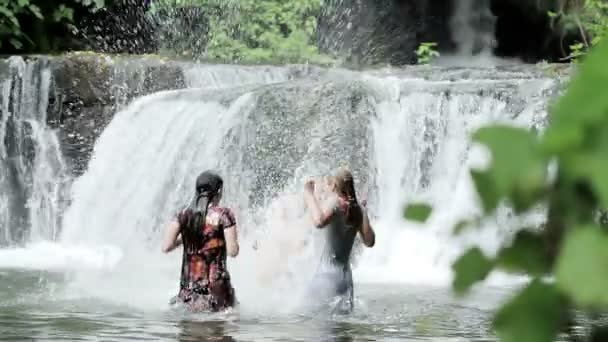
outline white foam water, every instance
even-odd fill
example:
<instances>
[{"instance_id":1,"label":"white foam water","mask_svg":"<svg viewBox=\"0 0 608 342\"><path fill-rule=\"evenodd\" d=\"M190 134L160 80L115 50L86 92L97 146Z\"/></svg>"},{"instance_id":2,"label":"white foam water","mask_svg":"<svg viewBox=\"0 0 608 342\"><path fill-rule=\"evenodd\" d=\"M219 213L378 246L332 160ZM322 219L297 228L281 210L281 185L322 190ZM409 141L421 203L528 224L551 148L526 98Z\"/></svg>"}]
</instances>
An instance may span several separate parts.
<instances>
[{"instance_id":1,"label":"white foam water","mask_svg":"<svg viewBox=\"0 0 608 342\"><path fill-rule=\"evenodd\" d=\"M69 181L69 174L62 156L61 148L55 132L47 126L47 108L51 73L49 67L33 60L27 62L18 57L11 57L7 61L10 76L2 82L2 96L0 100L2 111L0 115L0 165L3 169L0 175L0 244L11 244L25 241L54 240L58 235L60 228L60 216L65 207L64 203L66 185Z\"/></svg>"},{"instance_id":2,"label":"white foam water","mask_svg":"<svg viewBox=\"0 0 608 342\"><path fill-rule=\"evenodd\" d=\"M257 129L280 130L279 122L269 119L260 123L260 127L243 126L246 119L255 116L260 94L255 91L217 99L196 91L164 92L141 98L116 114L97 142L87 172L74 182L72 189L73 202L66 213L59 245L33 245L24 249L0 251L1 267L70 269L67 292L71 296L91 296L143 309L162 309L167 307L167 299L177 291L180 252L164 256L159 249L164 228L176 211L190 199L194 178L203 169L218 169L226 181L225 204L235 209L241 235L241 252L238 258L228 261L243 311L280 313L293 310L308 299L298 296L314 275L315 256L322 244L319 231L312 228L301 199L301 176L319 174L323 168L315 162L332 125L332 116L324 116L315 127L314 139L302 148L308 151L287 183L272 189L276 196L258 208L250 206L248 192L252 188L251 177L266 170L250 170L244 161L253 150L243 145ZM378 244L372 249L366 249L355 270L356 282L393 282L448 286L452 275L449 265L467 245L480 244L490 255L512 233L498 228L506 225L509 211L503 210L499 219L460 239L452 239L450 228L461 218L477 213L479 208L468 173L469 167L487 163L487 151L471 145L470 134L485 123L500 121L528 127L542 121L546 99L543 92L554 85L551 80L428 81L360 73L355 75L368 88L376 113L371 120L369 156L370 173L375 174L374 201L370 204ZM405 222L401 216L405 202L419 199L429 201L435 209L428 223L421 225ZM50 259L46 263L26 257L28 252ZM304 118L309 113L296 113Z\"/></svg>"},{"instance_id":3,"label":"white foam water","mask_svg":"<svg viewBox=\"0 0 608 342\"><path fill-rule=\"evenodd\" d=\"M452 229L458 221L480 214L480 207L469 172L470 168L484 168L489 160L487 150L471 143L471 137L476 129L491 123L502 123L529 128L545 118L542 91L551 87L553 82L549 80L534 82L520 81L517 87L528 94L529 100L516 118L506 99L495 96L482 96L474 92L448 94L429 91L427 82L390 78L372 82L384 88L393 87L376 103L378 116L373 123L375 160L378 176L379 201L374 209L378 218L374 223L380 235L379 248L368 251L363 263L356 271L359 280L367 282L395 282L445 286L450 284L452 277L451 264L467 247L478 245L489 255L494 255L502 244L508 241L523 222L538 222L542 217L542 209L517 221L510 217L508 208L500 208L495 220L486 220L481 228L458 237L452 235ZM433 206L433 213L425 224L410 223L402 218L404 203L426 201ZM490 284L502 284L521 281L522 277L511 277L498 273L490 280ZM453 82L453 88L465 88L469 81ZM399 158L395 156L396 151L400 151Z\"/></svg>"}]
</instances>

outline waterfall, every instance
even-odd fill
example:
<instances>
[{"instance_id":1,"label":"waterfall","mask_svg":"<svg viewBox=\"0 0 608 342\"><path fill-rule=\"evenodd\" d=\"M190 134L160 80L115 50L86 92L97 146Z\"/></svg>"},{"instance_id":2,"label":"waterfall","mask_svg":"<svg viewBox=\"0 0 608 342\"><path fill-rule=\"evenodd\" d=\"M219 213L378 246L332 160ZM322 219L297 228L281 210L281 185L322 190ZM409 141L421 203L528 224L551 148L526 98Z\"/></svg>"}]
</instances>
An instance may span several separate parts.
<instances>
[{"instance_id":1,"label":"waterfall","mask_svg":"<svg viewBox=\"0 0 608 342\"><path fill-rule=\"evenodd\" d=\"M167 298L176 293L179 255L161 255L159 246L164 227L191 198L194 179L203 169L216 169L225 179L224 203L235 210L241 237L241 256L228 262L244 310L279 310L298 304L290 302L314 274L316 251L322 241L312 227L301 202L301 187L307 176L319 176L345 164L354 169L359 193L368 198L378 239L375 249L365 250L358 260L355 276L358 282L400 282L445 285L451 277L450 264L466 246L477 242L490 254L510 235L508 210L476 233L452 240L450 229L456 221L480 210L467 172L471 165L481 165L488 159L484 151L470 143L470 134L484 123L505 122L541 130L546 118L545 105L557 83L550 79L526 76L526 70L498 75L486 71L475 76L430 80L389 72L354 73L337 69L320 79L306 79L243 88L203 89L163 92L141 98L117 113L98 140L87 172L73 183L73 203L65 214L60 248L78 252L96 262L82 261L71 274L70 296L95 296L138 307L165 308ZM401 215L404 202L415 199L428 200L436 209L424 227L403 221ZM130 284L144 280L152 285L135 289Z\"/></svg>"},{"instance_id":2,"label":"waterfall","mask_svg":"<svg viewBox=\"0 0 608 342\"><path fill-rule=\"evenodd\" d=\"M317 253L323 242L317 230L312 229L300 195L306 177L318 177L347 164L354 172L359 197L367 198L377 236L377 246L357 253L355 273L356 282L398 282L445 285L451 278L450 264L468 245L479 244L490 254L512 234L510 211L503 209L496 220L485 222L482 229L454 240L449 229L460 219L480 212L467 169L487 162L487 152L469 141L473 130L490 122L503 122L542 130L546 120L545 106L558 84L530 67L491 69L408 68L356 72L338 69L324 71L300 68L205 66L184 68L186 89L160 92L141 97L118 110L96 141L85 173L73 180L69 177L55 132L46 126L46 98L35 94L47 94L51 76L45 64L13 59L10 64L13 77L4 81L0 125L2 168L0 201L2 242L56 241L42 246L0 250L0 267L67 270L66 296L93 296L137 307L165 308L167 299L176 292L180 253L162 255L159 247L165 225L192 197L194 178L204 169L216 169L225 179L224 203L234 209L239 226L241 254L228 262L243 310L285 310L298 305L297 294L313 277ZM404 203L417 199L429 201L435 208L428 223L421 225L404 221L401 216ZM70 188L70 207L62 209L68 184ZM116 79L118 92L127 90ZM143 281L147 286L132 286Z\"/></svg>"},{"instance_id":3,"label":"waterfall","mask_svg":"<svg viewBox=\"0 0 608 342\"><path fill-rule=\"evenodd\" d=\"M402 282L428 284L447 284L451 278L450 265L466 246L479 245L490 255L512 234L510 213L504 207L498 216L498 221L490 222L479 231L459 238L452 236L451 229L459 220L481 213L469 172L470 167L482 167L488 160L486 151L471 144L470 137L474 131L484 125L499 122L540 130L545 126L547 93L556 87L554 80L538 79L469 80L429 82L425 80L407 80L391 77L383 80L374 79L375 87L385 95L376 102L377 118L372 122L378 197L375 209L378 219L375 223L380 231L378 245L383 247L369 251L358 275L367 281L378 282ZM403 205L410 201L426 201L433 205L434 211L426 225L408 223L402 219ZM399 158L395 157L395 151L399 151Z\"/></svg>"},{"instance_id":4,"label":"waterfall","mask_svg":"<svg viewBox=\"0 0 608 342\"><path fill-rule=\"evenodd\" d=\"M43 58L25 60L19 57L12 57L0 63L2 87L0 122L0 170L0 246L12 246L43 241L55 241L60 231L62 214L69 202L69 189L74 174L79 175L86 165L81 162L87 160L87 139L94 139L95 132L103 130L105 123L114 111L124 107L134 97L169 87L199 87L209 89L221 89L236 86L251 86L257 84L282 82L314 73L314 68L308 66L262 67L194 64L183 63L164 69L160 66L152 67L139 61L126 59L79 60ZM111 70L108 74L87 75L84 70L96 66L94 71ZM83 75L91 79L80 79Z\"/></svg>"},{"instance_id":5,"label":"waterfall","mask_svg":"<svg viewBox=\"0 0 608 342\"><path fill-rule=\"evenodd\" d=\"M60 145L55 132L47 127L47 116L48 96L51 74L48 64L43 61L25 61L20 58L11 57L7 62L9 76L2 81L0 124L0 215L0 245L14 244L34 240L55 240L58 236L62 213L65 206L66 192L69 182L68 172L61 153Z\"/></svg>"},{"instance_id":6,"label":"waterfall","mask_svg":"<svg viewBox=\"0 0 608 342\"><path fill-rule=\"evenodd\" d=\"M289 199L299 198L304 175L319 175L334 168L335 156L342 155L342 162L355 166L362 175L368 167L366 159L368 123L372 109L370 102L365 100L362 86L341 81L314 82L297 80L293 85L278 84L259 87L251 92L240 90L195 90L159 93L138 100L117 114L98 141L88 171L73 183L74 202L66 213L61 242L68 248L88 251L87 255L97 255L102 266L108 267L115 274L109 279L106 274L86 271L76 272L70 294L91 290L97 295L136 305L164 305L167 299L175 290L179 255L165 256L160 254L161 232L174 214L191 199L195 177L204 169L217 169L225 180L224 201L235 210L241 233L241 263L235 265L239 270L233 276L242 296L258 297L265 271L271 278L273 273L280 274L276 260L261 265L262 254L270 257L277 241L266 236L290 230L304 242L309 233L301 208L296 205L285 213L293 218L277 223L267 221L267 209L273 207L290 207ZM159 273L159 286L152 287L150 292L134 298L129 285L147 273ZM257 253L253 248L255 241L262 239L261 248Z\"/></svg>"},{"instance_id":7,"label":"waterfall","mask_svg":"<svg viewBox=\"0 0 608 342\"><path fill-rule=\"evenodd\" d=\"M452 31L452 37L458 47L457 54L471 56L479 53L484 54L491 54L494 42L494 28L495 18L491 12L489 0L458 0L454 2L455 9L450 22L450 27Z\"/></svg>"}]
</instances>

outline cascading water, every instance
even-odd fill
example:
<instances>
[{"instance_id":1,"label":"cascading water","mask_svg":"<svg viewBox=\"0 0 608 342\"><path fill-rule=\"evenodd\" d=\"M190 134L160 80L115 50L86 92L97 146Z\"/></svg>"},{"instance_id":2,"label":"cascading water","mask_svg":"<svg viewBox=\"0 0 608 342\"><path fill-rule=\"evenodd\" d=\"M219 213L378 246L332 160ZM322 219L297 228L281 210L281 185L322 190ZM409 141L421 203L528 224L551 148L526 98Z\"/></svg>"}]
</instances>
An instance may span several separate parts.
<instances>
[{"instance_id":1,"label":"cascading water","mask_svg":"<svg viewBox=\"0 0 608 342\"><path fill-rule=\"evenodd\" d=\"M48 97L51 74L47 64L42 61L31 61L27 62L20 58L13 57L7 61L9 77L4 79L2 87L0 122L0 212L0 246L39 240L55 240L58 234L61 221L61 214L65 207L66 191L69 184L68 171L61 154L60 144L54 131L46 126Z\"/></svg>"},{"instance_id":2,"label":"cascading water","mask_svg":"<svg viewBox=\"0 0 608 342\"><path fill-rule=\"evenodd\" d=\"M485 123L498 121L543 128L545 102L556 84L553 80L528 78L521 72L500 78L488 71L481 79L439 80L430 81L408 76L385 76L382 72L358 73L336 70L319 80L300 80L280 84L218 90L192 90L160 93L140 99L116 115L97 142L88 170L73 186L73 203L66 214L61 241L62 248L78 250L99 263L100 268L74 270L68 289L70 296L93 296L132 306L162 308L177 289L179 254L163 256L159 249L162 229L176 211L190 200L194 178L203 169L212 168L220 171L226 182L225 203L236 211L241 233L241 255L229 263L243 310L280 311L297 304L297 293L314 275L316 249L323 247L317 231L313 231L301 203L301 187L306 175L318 176L347 163L355 172L360 193L368 192L378 238L376 247L363 253L355 273L357 282L403 282L445 285L451 276L448 263L467 245L478 243L491 253L508 233L495 227L507 225L509 217L487 223L488 227L461 240L450 240L450 229L455 221L478 210L467 171L470 166L483 163L487 156L469 144L471 131ZM405 223L400 217L404 200L428 199L436 208L426 227ZM147 286L132 286L143 281Z\"/></svg>"},{"instance_id":3,"label":"cascading water","mask_svg":"<svg viewBox=\"0 0 608 342\"><path fill-rule=\"evenodd\" d=\"M202 170L209 168L219 169L226 182L225 200L236 212L242 235L242 251L234 273L235 284L241 298L258 299L265 277L280 278L281 273L274 269L279 263L268 259L277 241L265 236L289 229L305 243L307 229L293 220L275 222L264 220L269 207L278 206L275 218L284 214L298 218L302 213L296 204L291 212L287 204L274 195L278 193L290 198L303 174L325 172L334 166L330 163L333 155L342 155L346 163L365 166L364 153L366 149L368 122L372 108L356 87L350 92L341 92L339 88L349 84L317 83L306 81L296 85L281 85L259 88L253 93L232 90L222 92L194 91L162 93L139 100L116 116L98 141L88 171L74 183L73 192L75 200L67 212L61 242L69 248L88 249L109 267L112 277L105 273L76 272L70 294L91 291L96 295L135 305L166 305L166 300L175 290L179 255L167 257L159 255L160 232L176 211L189 201L195 176ZM158 285L134 297L129 284L149 276L145 274L158 274ZM259 251L254 251L253 246L256 239L262 239ZM290 257L285 252L279 259Z\"/></svg>"},{"instance_id":4,"label":"cascading water","mask_svg":"<svg viewBox=\"0 0 608 342\"><path fill-rule=\"evenodd\" d=\"M450 21L450 26L452 33L452 37L457 45L457 50L456 54L464 56L470 56L480 54L491 56L494 42L494 28L495 18L491 12L489 0L458 0L453 2L455 7L454 12Z\"/></svg>"},{"instance_id":5,"label":"cascading water","mask_svg":"<svg viewBox=\"0 0 608 342\"><path fill-rule=\"evenodd\" d=\"M488 253L493 253L512 232L507 229L513 222L505 208L499 213L498 221L486 223L484 228L459 240L451 235L451 229L460 219L469 218L478 213L479 209L469 174L470 167L483 167L487 157L484 151L470 144L470 138L474 130L486 124L498 122L542 129L546 115L544 110L548 94L555 86L554 81L540 79L470 80L429 82L421 80L405 80L394 78L374 80L379 93L383 93L376 105L378 116L373 123L375 164L378 172L377 181L378 202L375 208L378 228L382 233L378 245L383 247L369 251L359 275L368 281L379 282L401 282L431 284L446 284L451 280L450 264L467 245L478 244ZM434 212L426 225L407 223L401 218L404 202L425 200L434 206ZM403 153L395 159L395 150ZM533 215L528 220L538 217Z\"/></svg>"},{"instance_id":6,"label":"cascading water","mask_svg":"<svg viewBox=\"0 0 608 342\"><path fill-rule=\"evenodd\" d=\"M62 218L68 203L73 197L68 194L72 181L72 174L55 130L47 126L47 109L49 102L49 88L55 86L52 73L53 68L51 60L42 59L24 60L18 56L7 60L3 83L2 112L0 116L0 185L0 244L9 247L0 250L0 267L7 268L47 270L68 268L78 264L73 261L78 259L83 265L94 266L104 265L104 261L89 251L77 248L65 249L52 242L57 241L60 230ZM271 66L258 68L245 66L193 65L185 64L167 70L183 75L185 87L197 86L212 89L228 88L235 85L248 85L279 82L307 75L312 71L308 66L278 67ZM146 69L127 60L116 62L106 59L105 63L113 66L108 90L115 102L114 108L122 108L127 104L129 97L149 91L150 86L147 73L155 69ZM83 118L83 123L76 123L76 131L86 125ZM69 153L74 154L73 146L68 146ZM93 110L106 111L106 109L98 106Z\"/></svg>"}]
</instances>

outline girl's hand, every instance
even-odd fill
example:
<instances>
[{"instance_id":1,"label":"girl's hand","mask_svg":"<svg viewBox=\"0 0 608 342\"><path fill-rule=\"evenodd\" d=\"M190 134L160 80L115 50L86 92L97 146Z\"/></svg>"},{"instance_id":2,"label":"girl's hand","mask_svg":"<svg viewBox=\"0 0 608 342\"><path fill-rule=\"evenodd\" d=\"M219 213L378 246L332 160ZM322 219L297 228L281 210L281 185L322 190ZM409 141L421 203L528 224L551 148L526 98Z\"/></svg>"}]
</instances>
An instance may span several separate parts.
<instances>
[{"instance_id":1,"label":"girl's hand","mask_svg":"<svg viewBox=\"0 0 608 342\"><path fill-rule=\"evenodd\" d=\"M315 184L314 180L308 180L305 184L305 191L312 192L310 193L314 192Z\"/></svg>"}]
</instances>

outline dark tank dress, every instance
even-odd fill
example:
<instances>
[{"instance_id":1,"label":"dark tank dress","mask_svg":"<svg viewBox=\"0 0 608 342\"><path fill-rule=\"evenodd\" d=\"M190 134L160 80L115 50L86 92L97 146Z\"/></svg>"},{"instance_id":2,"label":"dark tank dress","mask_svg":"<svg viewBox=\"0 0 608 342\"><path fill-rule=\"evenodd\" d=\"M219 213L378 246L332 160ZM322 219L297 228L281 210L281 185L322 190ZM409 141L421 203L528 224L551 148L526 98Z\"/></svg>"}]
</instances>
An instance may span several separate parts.
<instances>
[{"instance_id":1,"label":"dark tank dress","mask_svg":"<svg viewBox=\"0 0 608 342\"><path fill-rule=\"evenodd\" d=\"M324 229L325 248L322 253L320 263L314 278L312 288L312 295L323 301L336 301L332 305L332 311L336 313L346 314L352 312L354 305L354 291L350 258L357 233L357 228L347 223L347 218L349 207L349 203L340 197L336 206L333 210L335 211L329 223Z\"/></svg>"}]
</instances>

